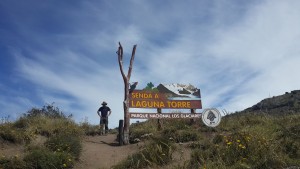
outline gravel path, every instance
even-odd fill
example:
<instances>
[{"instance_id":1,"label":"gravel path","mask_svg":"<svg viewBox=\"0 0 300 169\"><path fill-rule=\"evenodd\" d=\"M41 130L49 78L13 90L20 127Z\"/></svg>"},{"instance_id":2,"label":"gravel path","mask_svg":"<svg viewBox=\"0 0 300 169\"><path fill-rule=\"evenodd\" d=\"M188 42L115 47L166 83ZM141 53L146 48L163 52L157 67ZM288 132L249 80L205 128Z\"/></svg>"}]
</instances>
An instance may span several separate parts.
<instances>
[{"instance_id":1,"label":"gravel path","mask_svg":"<svg viewBox=\"0 0 300 169\"><path fill-rule=\"evenodd\" d=\"M116 135L114 134L109 134L105 136L90 136L85 138L83 142L83 149L81 157L79 162L75 165L74 169L108 169L122 160L127 158L127 156L139 150L139 147L135 144L122 146L118 146L118 142L116 140Z\"/></svg>"}]
</instances>

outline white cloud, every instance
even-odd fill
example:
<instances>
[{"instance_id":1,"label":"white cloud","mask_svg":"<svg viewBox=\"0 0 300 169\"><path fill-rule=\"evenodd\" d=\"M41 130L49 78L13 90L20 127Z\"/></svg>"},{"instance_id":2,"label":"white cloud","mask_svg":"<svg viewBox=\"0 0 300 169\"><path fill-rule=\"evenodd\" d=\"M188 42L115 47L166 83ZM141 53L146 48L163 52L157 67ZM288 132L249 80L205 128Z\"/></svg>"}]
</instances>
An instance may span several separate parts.
<instances>
[{"instance_id":1,"label":"white cloud","mask_svg":"<svg viewBox=\"0 0 300 169\"><path fill-rule=\"evenodd\" d=\"M297 67L300 63L299 57L300 33L300 22L298 18L300 14L299 1L267 1L250 10L244 20L232 28L218 31L217 36L217 43L211 45L210 51L212 55L220 59L238 62L241 68L245 67L250 68L249 71L255 72L256 76L250 77L228 103L223 106L233 110L240 110L248 107L269 96L284 94L284 92L299 88L300 80L296 77ZM242 75L235 77L238 78Z\"/></svg>"},{"instance_id":2,"label":"white cloud","mask_svg":"<svg viewBox=\"0 0 300 169\"><path fill-rule=\"evenodd\" d=\"M121 99L123 95L122 88L123 90L121 76L117 69L101 69L101 65L94 63L91 64L92 68L88 71L82 70L77 70L76 67L80 68L87 63L83 62L73 62L57 65L53 67L44 64L46 62L40 62L26 58L20 55L18 59L20 71L23 77L24 78L29 80L40 86L43 90L36 91L46 104L54 102L58 105L63 107L68 112L73 113L77 117L81 117L82 120L84 116L91 117L91 122L97 123L96 117L96 112L103 99L110 103L112 109L116 112L112 117L117 116L114 119L122 118L117 113L122 111L122 103ZM60 95L68 95L67 99ZM68 52L60 54L67 56ZM51 58L49 55L44 58ZM113 124L116 125L115 121ZM81 109L76 110L77 108ZM68 65L73 64L75 65Z\"/></svg>"},{"instance_id":3,"label":"white cloud","mask_svg":"<svg viewBox=\"0 0 300 169\"><path fill-rule=\"evenodd\" d=\"M267 1L267 2L258 6L252 10L250 10L244 21L230 29L220 30L216 36L219 37L216 45L212 45L212 54L217 57L237 60L242 62L245 64L249 64L255 68L261 69L268 68L267 63L271 65L287 57L291 57L289 53L295 51L299 52L298 46L300 35L300 29L299 31L300 23L298 17L300 14L299 5L287 2L288 1Z\"/></svg>"}]
</instances>

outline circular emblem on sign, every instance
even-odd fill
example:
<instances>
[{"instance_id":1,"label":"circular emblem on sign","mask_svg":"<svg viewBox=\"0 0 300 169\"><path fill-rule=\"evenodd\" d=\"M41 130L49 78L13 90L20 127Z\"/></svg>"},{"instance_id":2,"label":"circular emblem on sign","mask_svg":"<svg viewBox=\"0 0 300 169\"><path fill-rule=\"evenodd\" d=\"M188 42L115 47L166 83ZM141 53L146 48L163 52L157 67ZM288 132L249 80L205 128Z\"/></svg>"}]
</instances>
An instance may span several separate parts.
<instances>
[{"instance_id":1,"label":"circular emblem on sign","mask_svg":"<svg viewBox=\"0 0 300 169\"><path fill-rule=\"evenodd\" d=\"M214 108L210 108L212 109L205 109L202 114L202 120L204 124L210 127L214 127L218 126L221 120L221 116L220 112L216 109Z\"/></svg>"}]
</instances>

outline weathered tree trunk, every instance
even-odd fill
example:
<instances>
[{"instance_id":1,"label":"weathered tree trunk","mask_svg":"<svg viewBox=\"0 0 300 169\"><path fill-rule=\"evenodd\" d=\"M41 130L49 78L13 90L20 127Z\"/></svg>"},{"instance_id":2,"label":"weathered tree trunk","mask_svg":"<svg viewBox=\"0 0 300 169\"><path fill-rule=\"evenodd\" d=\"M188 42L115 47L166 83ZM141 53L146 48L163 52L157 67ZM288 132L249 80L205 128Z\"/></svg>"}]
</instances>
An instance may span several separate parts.
<instances>
[{"instance_id":1,"label":"weathered tree trunk","mask_svg":"<svg viewBox=\"0 0 300 169\"><path fill-rule=\"evenodd\" d=\"M162 130L162 119L158 119L157 122L158 126L157 130L158 129L159 131ZM157 108L157 113L159 114L163 113L162 112L161 108Z\"/></svg>"},{"instance_id":2,"label":"weathered tree trunk","mask_svg":"<svg viewBox=\"0 0 300 169\"><path fill-rule=\"evenodd\" d=\"M191 114L195 114L196 112L196 110L195 109L191 109ZM193 124L195 123L195 119L190 119L190 123Z\"/></svg>"},{"instance_id":3,"label":"weathered tree trunk","mask_svg":"<svg viewBox=\"0 0 300 169\"><path fill-rule=\"evenodd\" d=\"M131 56L130 63L128 71L127 76L125 74L123 68L123 49L121 44L119 41L119 47L117 52L118 56L118 60L121 73L123 78L124 84L124 100L123 104L124 112L124 128L123 135L124 145L129 144L129 127L130 123L129 110L129 99L128 101L129 95L129 83L131 75L133 62L134 62L134 59L136 48L137 45L134 45Z\"/></svg>"}]
</instances>

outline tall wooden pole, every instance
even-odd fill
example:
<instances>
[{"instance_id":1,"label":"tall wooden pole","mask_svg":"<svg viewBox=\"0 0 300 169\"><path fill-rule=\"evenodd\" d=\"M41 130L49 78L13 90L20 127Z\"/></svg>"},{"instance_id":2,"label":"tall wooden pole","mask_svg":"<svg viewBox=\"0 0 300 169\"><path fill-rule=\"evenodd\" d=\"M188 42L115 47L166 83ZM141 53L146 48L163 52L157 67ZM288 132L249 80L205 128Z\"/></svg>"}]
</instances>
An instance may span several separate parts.
<instances>
[{"instance_id":1,"label":"tall wooden pole","mask_svg":"<svg viewBox=\"0 0 300 169\"><path fill-rule=\"evenodd\" d=\"M123 68L123 49L121 44L119 41L119 47L117 52L118 56L118 60L121 73L124 83L124 100L123 104L124 112L124 128L123 135L124 145L129 144L129 127L130 123L129 110L129 99L128 101L129 95L129 83L130 79L135 55L136 47L138 45L134 45L131 56L130 63L128 71L127 76L125 74Z\"/></svg>"},{"instance_id":2,"label":"tall wooden pole","mask_svg":"<svg viewBox=\"0 0 300 169\"><path fill-rule=\"evenodd\" d=\"M156 129L161 130L162 128L162 120L159 119L157 120L158 128ZM162 112L161 108L157 108L157 113L159 114L163 113Z\"/></svg>"}]
</instances>

